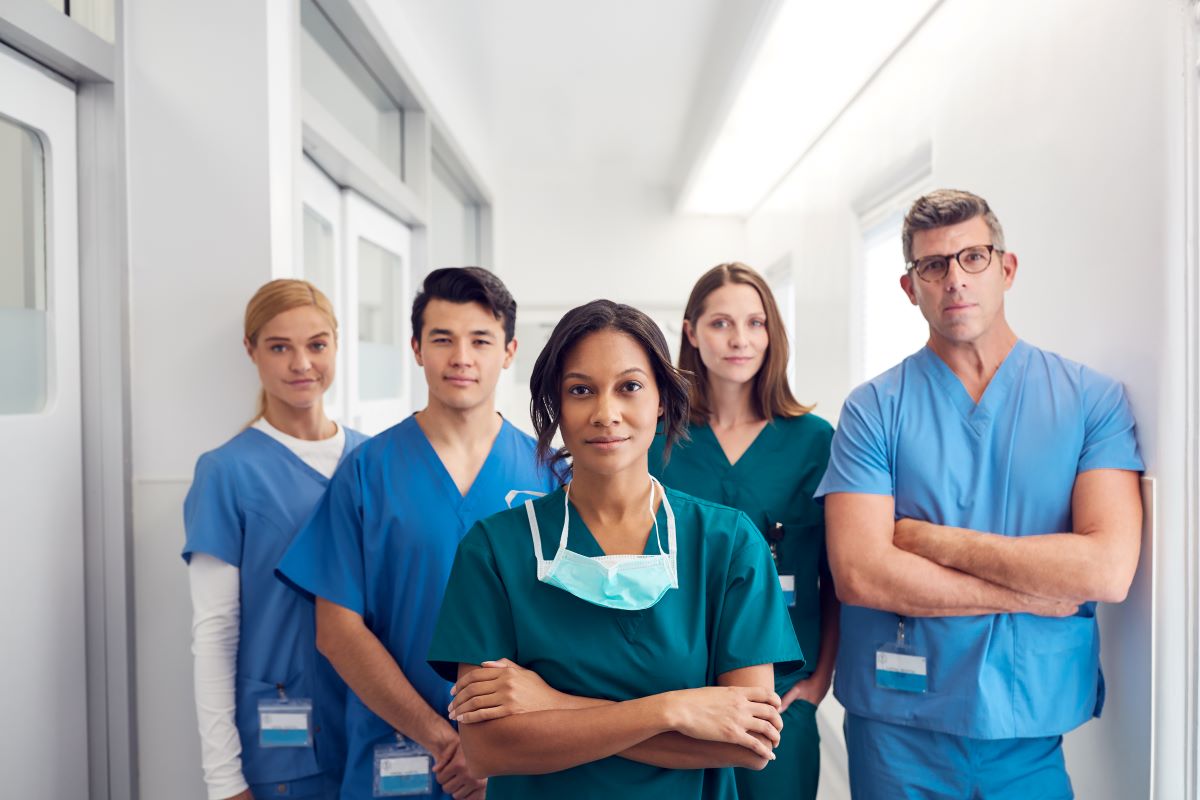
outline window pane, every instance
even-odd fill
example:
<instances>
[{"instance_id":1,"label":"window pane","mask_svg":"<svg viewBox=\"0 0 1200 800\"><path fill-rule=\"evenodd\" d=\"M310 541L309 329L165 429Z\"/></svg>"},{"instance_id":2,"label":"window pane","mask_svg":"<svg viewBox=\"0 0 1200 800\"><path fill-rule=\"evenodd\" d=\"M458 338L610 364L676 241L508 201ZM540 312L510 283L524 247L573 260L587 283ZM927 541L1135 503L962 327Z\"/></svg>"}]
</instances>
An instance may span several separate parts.
<instances>
[{"instance_id":1,"label":"window pane","mask_svg":"<svg viewBox=\"0 0 1200 800\"><path fill-rule=\"evenodd\" d=\"M36 413L45 407L47 393L47 326L44 159L41 142L33 132L0 117L0 376L0 414Z\"/></svg>"},{"instance_id":2,"label":"window pane","mask_svg":"<svg viewBox=\"0 0 1200 800\"><path fill-rule=\"evenodd\" d=\"M305 279L312 283L330 298L336 297L334 284L336 271L333 228L331 223L305 204L303 208L303 266Z\"/></svg>"},{"instance_id":3,"label":"window pane","mask_svg":"<svg viewBox=\"0 0 1200 800\"><path fill-rule=\"evenodd\" d=\"M71 0L69 6L70 16L97 35L111 43L115 41L115 5L114 0Z\"/></svg>"},{"instance_id":4,"label":"window pane","mask_svg":"<svg viewBox=\"0 0 1200 800\"><path fill-rule=\"evenodd\" d=\"M358 245L358 312L359 348L358 369L359 397L363 401L400 398L402 377L405 361L406 338L404 329L403 262L399 256L364 239L360 239Z\"/></svg>"},{"instance_id":5,"label":"window pane","mask_svg":"<svg viewBox=\"0 0 1200 800\"><path fill-rule=\"evenodd\" d=\"M858 377L864 381L884 372L924 346L928 336L928 326L919 309L911 305L899 287L899 278L904 269L901 239L903 215L897 212L864 235L863 332L863 374Z\"/></svg>"},{"instance_id":6,"label":"window pane","mask_svg":"<svg viewBox=\"0 0 1200 800\"><path fill-rule=\"evenodd\" d=\"M433 267L478 265L480 260L479 245L479 207L464 196L464 192L435 155L433 160L432 203L432 234L431 247Z\"/></svg>"},{"instance_id":7,"label":"window pane","mask_svg":"<svg viewBox=\"0 0 1200 800\"><path fill-rule=\"evenodd\" d=\"M393 173L403 179L402 157L403 149L403 111L328 19L312 0L302 0L301 80L303 89L339 120L342 125L382 160Z\"/></svg>"}]
</instances>

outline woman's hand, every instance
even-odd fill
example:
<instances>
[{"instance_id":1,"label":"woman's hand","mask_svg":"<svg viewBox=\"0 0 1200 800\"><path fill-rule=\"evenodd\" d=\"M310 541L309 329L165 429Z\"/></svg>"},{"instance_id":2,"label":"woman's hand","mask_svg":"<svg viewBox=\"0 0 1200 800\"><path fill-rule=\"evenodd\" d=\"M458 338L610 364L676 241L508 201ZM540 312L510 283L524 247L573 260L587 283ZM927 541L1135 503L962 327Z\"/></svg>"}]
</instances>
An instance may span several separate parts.
<instances>
[{"instance_id":1,"label":"woman's hand","mask_svg":"<svg viewBox=\"0 0 1200 800\"><path fill-rule=\"evenodd\" d=\"M548 686L536 672L523 668L506 658L498 661L484 661L479 667L461 676L452 689L454 698L449 707L449 717L461 723L483 722L523 713L572 707L568 696Z\"/></svg>"},{"instance_id":2,"label":"woman's hand","mask_svg":"<svg viewBox=\"0 0 1200 800\"><path fill-rule=\"evenodd\" d=\"M814 673L811 677L799 681L783 695L780 713L784 713L795 700L802 700L817 707L827 694L830 687L830 680Z\"/></svg>"},{"instance_id":3,"label":"woman's hand","mask_svg":"<svg viewBox=\"0 0 1200 800\"><path fill-rule=\"evenodd\" d=\"M780 714L781 700L775 692L762 687L718 686L669 692L664 696L668 703L668 718L673 729L691 738L737 744L768 760L774 760L773 748L778 745L783 724Z\"/></svg>"}]
</instances>

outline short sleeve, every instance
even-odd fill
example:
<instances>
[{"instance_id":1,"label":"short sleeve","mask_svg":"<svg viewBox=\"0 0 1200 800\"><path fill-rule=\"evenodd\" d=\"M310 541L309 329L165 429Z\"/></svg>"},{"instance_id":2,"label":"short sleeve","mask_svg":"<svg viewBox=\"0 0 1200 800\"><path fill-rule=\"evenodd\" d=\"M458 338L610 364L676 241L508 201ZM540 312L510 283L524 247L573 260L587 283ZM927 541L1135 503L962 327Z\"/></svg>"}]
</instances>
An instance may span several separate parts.
<instances>
[{"instance_id":1,"label":"short sleeve","mask_svg":"<svg viewBox=\"0 0 1200 800\"><path fill-rule=\"evenodd\" d=\"M866 494L892 495L894 486L883 419L874 387L867 383L854 391L844 404L837 428L833 435L828 466L814 497L820 502L827 494L843 492Z\"/></svg>"},{"instance_id":2,"label":"short sleeve","mask_svg":"<svg viewBox=\"0 0 1200 800\"><path fill-rule=\"evenodd\" d=\"M475 664L507 657L516 660L516 637L510 604L489 539L482 524L476 523L459 545L443 598L428 657L429 665L446 680L455 682L459 663Z\"/></svg>"},{"instance_id":3,"label":"short sleeve","mask_svg":"<svg viewBox=\"0 0 1200 800\"><path fill-rule=\"evenodd\" d=\"M337 469L327 490L307 522L298 533L276 568L279 576L306 595L319 597L337 604L362 616L366 614L363 544L363 514L359 458L346 458Z\"/></svg>"},{"instance_id":4,"label":"short sleeve","mask_svg":"<svg viewBox=\"0 0 1200 800\"><path fill-rule=\"evenodd\" d=\"M207 453L198 460L193 481L184 503L185 544L182 555L188 563L193 553L206 553L240 569L241 563L245 516L238 499L235 477L232 468L213 453Z\"/></svg>"},{"instance_id":5,"label":"short sleeve","mask_svg":"<svg viewBox=\"0 0 1200 800\"><path fill-rule=\"evenodd\" d=\"M725 595L710 652L713 677L741 668L769 663L776 665L778 675L800 670L804 665L804 658L786 608L778 577L769 548L764 538L745 514L738 512L738 531L726 578Z\"/></svg>"},{"instance_id":6,"label":"short sleeve","mask_svg":"<svg viewBox=\"0 0 1200 800\"><path fill-rule=\"evenodd\" d=\"M1085 412L1084 441L1077 468L1077 473L1095 469L1119 469L1140 471L1144 469L1135 434L1135 421L1123 387L1120 383L1084 369L1085 380L1090 379L1085 387L1084 395L1086 407Z\"/></svg>"}]
</instances>

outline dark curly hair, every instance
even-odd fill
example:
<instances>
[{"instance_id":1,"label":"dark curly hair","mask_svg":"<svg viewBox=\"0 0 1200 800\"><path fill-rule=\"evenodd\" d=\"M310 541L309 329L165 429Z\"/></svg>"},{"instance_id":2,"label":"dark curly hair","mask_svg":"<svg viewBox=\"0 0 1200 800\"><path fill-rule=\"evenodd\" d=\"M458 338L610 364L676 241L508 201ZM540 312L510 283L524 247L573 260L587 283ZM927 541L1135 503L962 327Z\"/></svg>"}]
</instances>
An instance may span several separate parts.
<instances>
[{"instance_id":1,"label":"dark curly hair","mask_svg":"<svg viewBox=\"0 0 1200 800\"><path fill-rule=\"evenodd\" d=\"M570 472L567 448L552 449L551 441L559 428L563 366L570 352L586 335L605 330L613 330L629 335L643 348L650 362L663 410L659 423L660 431L665 437L664 460L676 440L687 438L689 399L689 378L672 364L667 343L658 325L645 313L633 307L606 300L595 300L569 311L560 319L534 364L530 381L532 423L537 434L537 458L564 480Z\"/></svg>"}]
</instances>

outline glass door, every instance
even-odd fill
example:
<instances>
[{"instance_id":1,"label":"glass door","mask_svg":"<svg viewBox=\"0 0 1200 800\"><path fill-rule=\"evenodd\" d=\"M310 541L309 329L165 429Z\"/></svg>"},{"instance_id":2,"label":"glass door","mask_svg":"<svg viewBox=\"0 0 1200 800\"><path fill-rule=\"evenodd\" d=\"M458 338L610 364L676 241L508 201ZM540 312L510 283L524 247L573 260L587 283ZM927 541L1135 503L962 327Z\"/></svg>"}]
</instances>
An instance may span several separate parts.
<instances>
[{"instance_id":1,"label":"glass door","mask_svg":"<svg viewBox=\"0 0 1200 800\"><path fill-rule=\"evenodd\" d=\"M7 797L84 797L88 796L81 415L76 148L76 99L74 86L0 45L0 248L0 503L0 605L5 608L6 657L0 660L0 682L5 688L4 716L20 733L7 736L1 760Z\"/></svg>"},{"instance_id":2,"label":"glass door","mask_svg":"<svg viewBox=\"0 0 1200 800\"><path fill-rule=\"evenodd\" d=\"M409 382L414 360L411 350L410 314L413 289L411 285L411 235L409 229L397 220L352 191L347 190L343 192L346 245L346 302L347 306L345 344L349 369L344 383L349 395L349 417L351 426L372 435L397 423L411 411Z\"/></svg>"}]
</instances>

